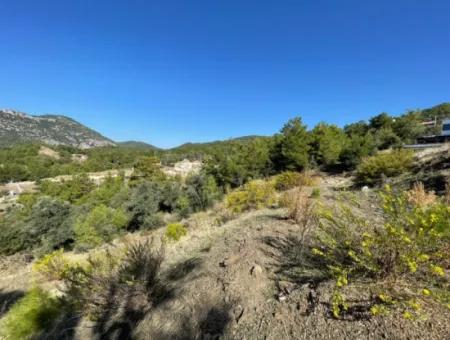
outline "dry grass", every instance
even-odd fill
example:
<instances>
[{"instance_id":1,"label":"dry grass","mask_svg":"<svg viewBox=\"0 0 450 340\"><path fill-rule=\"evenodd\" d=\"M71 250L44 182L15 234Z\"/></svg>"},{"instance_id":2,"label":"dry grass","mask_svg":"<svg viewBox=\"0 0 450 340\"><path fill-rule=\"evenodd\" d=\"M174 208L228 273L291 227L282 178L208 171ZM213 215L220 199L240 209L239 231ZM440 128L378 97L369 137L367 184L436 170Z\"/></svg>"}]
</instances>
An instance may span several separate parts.
<instances>
[{"instance_id":1,"label":"dry grass","mask_svg":"<svg viewBox=\"0 0 450 340\"><path fill-rule=\"evenodd\" d=\"M445 188L444 201L447 205L450 205L450 179L449 179L446 184Z\"/></svg>"},{"instance_id":2,"label":"dry grass","mask_svg":"<svg viewBox=\"0 0 450 340\"><path fill-rule=\"evenodd\" d=\"M415 206L419 207L423 207L428 206L435 203L437 199L437 197L433 191L427 192L422 182L418 182L414 183L413 188L406 193L408 201Z\"/></svg>"},{"instance_id":3,"label":"dry grass","mask_svg":"<svg viewBox=\"0 0 450 340\"><path fill-rule=\"evenodd\" d=\"M317 218L315 208L315 201L309 197L309 195L304 189L300 188L296 188L283 194L280 200L280 206L287 208L287 217L301 227L305 231L310 227Z\"/></svg>"}]
</instances>

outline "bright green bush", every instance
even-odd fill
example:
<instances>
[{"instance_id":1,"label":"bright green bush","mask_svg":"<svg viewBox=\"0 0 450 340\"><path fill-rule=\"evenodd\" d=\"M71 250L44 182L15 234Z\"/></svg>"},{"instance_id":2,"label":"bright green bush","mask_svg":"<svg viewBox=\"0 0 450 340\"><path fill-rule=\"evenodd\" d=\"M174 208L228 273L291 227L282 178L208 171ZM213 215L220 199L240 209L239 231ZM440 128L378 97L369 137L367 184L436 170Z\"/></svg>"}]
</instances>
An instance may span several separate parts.
<instances>
[{"instance_id":1,"label":"bright green bush","mask_svg":"<svg viewBox=\"0 0 450 340\"><path fill-rule=\"evenodd\" d=\"M351 207L343 205L336 211L323 211L320 224L315 235L316 239L315 246L312 250L313 255L322 259L322 266L328 277L335 279L335 289L331 303L333 316L339 317L340 313L348 308L343 288L351 282L363 277L372 281L372 289L379 294L373 305L372 314L378 314L395 306L403 309L407 316L418 315L421 304L430 299L449 305L450 301L448 273L444 270L450 244L449 232L450 209L440 201L424 206L418 206L410 203L406 194L394 194L388 186L382 196L382 208L384 212L384 222L381 226L369 221L366 217L356 215ZM400 288L407 285L408 289ZM401 281L402 286L398 286Z\"/></svg>"},{"instance_id":2,"label":"bright green bush","mask_svg":"<svg viewBox=\"0 0 450 340\"><path fill-rule=\"evenodd\" d=\"M83 249L91 248L109 241L123 229L128 224L128 219L123 211L107 207L104 205L100 205L96 207L84 217L79 219L74 225L74 229L77 247Z\"/></svg>"},{"instance_id":3,"label":"bright green bush","mask_svg":"<svg viewBox=\"0 0 450 340\"><path fill-rule=\"evenodd\" d=\"M0 323L0 335L9 340L19 340L37 338L43 332L51 328L53 321L59 316L62 307L60 301L52 296L48 293L38 288L33 288L20 300L12 307L4 318Z\"/></svg>"},{"instance_id":4,"label":"bright green bush","mask_svg":"<svg viewBox=\"0 0 450 340\"><path fill-rule=\"evenodd\" d=\"M251 209L259 209L265 207L270 207L276 203L276 198L274 185L272 181L255 180L246 184L239 190L230 193L226 196L225 200L227 208L234 212L240 212Z\"/></svg>"},{"instance_id":5,"label":"bright green bush","mask_svg":"<svg viewBox=\"0 0 450 340\"><path fill-rule=\"evenodd\" d=\"M166 238L170 240L177 241L183 236L187 235L187 230L185 226L183 224L179 223L172 223L167 226L165 234Z\"/></svg>"},{"instance_id":6,"label":"bright green bush","mask_svg":"<svg viewBox=\"0 0 450 340\"><path fill-rule=\"evenodd\" d=\"M400 149L401 150L394 150L390 152L380 153L376 155L365 158L357 168L356 175L357 181L362 184L375 184L380 182L383 176L390 177L396 176L407 171L412 167L414 158L412 151Z\"/></svg>"},{"instance_id":7,"label":"bright green bush","mask_svg":"<svg viewBox=\"0 0 450 340\"><path fill-rule=\"evenodd\" d=\"M312 192L311 193L311 197L314 198L318 198L322 195L321 194L320 188L313 188Z\"/></svg>"},{"instance_id":8,"label":"bright green bush","mask_svg":"<svg viewBox=\"0 0 450 340\"><path fill-rule=\"evenodd\" d=\"M44 256L35 262L33 264L32 268L34 272L39 274L48 280L61 280L65 275L65 274L70 267L70 263L64 255L64 249L60 249Z\"/></svg>"}]
</instances>

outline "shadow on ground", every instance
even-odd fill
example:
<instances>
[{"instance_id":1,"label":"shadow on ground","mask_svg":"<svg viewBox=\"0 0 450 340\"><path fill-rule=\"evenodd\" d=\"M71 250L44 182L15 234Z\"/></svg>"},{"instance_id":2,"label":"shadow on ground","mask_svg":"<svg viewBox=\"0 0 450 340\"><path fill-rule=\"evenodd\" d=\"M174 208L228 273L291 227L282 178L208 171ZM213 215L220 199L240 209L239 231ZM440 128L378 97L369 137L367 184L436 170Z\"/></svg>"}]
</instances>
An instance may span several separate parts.
<instances>
[{"instance_id":1,"label":"shadow on ground","mask_svg":"<svg viewBox=\"0 0 450 340\"><path fill-rule=\"evenodd\" d=\"M6 292L0 290L0 318L9 311L9 310L18 300L24 296L24 292L19 290L10 291Z\"/></svg>"},{"instance_id":2,"label":"shadow on ground","mask_svg":"<svg viewBox=\"0 0 450 340\"><path fill-rule=\"evenodd\" d=\"M105 306L104 311L98 318L93 329L96 338L103 339L129 339L133 338L133 332L137 324L145 318L150 313L175 297L182 288L180 281L193 279L193 274L201 265L202 261L198 258L192 258L175 265L168 269L161 277L161 281L151 293L151 296L144 296L146 293L131 290L125 294L119 291L120 287L111 286L108 291L110 306ZM117 309L117 302L121 307ZM120 296L120 301L118 301L118 296Z\"/></svg>"},{"instance_id":3,"label":"shadow on ground","mask_svg":"<svg viewBox=\"0 0 450 340\"><path fill-rule=\"evenodd\" d=\"M296 236L281 236L275 237L271 236L267 236L261 239L263 243L269 247L261 250L274 261L270 264L275 268L275 274L277 274L277 281L279 278L299 286L308 283L316 285L325 280L329 279L326 273L323 269L326 265L321 257L315 256L312 253L310 247L303 242Z\"/></svg>"},{"instance_id":4,"label":"shadow on ground","mask_svg":"<svg viewBox=\"0 0 450 340\"><path fill-rule=\"evenodd\" d=\"M198 318L192 318L192 316L186 316L182 318L181 327L177 330L170 332L156 332L153 337L154 339L163 340L167 340L171 339L176 340L185 340L206 339L210 340L221 339L225 333L227 327L231 321L231 304L219 304L214 306L201 307L203 311Z\"/></svg>"}]
</instances>

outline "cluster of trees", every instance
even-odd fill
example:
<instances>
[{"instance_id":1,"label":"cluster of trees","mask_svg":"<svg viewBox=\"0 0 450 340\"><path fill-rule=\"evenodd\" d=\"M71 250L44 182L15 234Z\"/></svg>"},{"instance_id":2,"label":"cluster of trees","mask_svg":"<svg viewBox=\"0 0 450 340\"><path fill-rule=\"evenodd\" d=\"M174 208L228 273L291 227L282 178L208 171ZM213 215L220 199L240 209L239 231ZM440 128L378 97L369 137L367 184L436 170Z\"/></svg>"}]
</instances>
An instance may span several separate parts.
<instances>
[{"instance_id":1,"label":"cluster of trees","mask_svg":"<svg viewBox=\"0 0 450 340\"><path fill-rule=\"evenodd\" d=\"M190 176L185 179L166 177L157 166L154 159L149 157L137 160L135 174L130 180L122 176L106 178L102 184L97 185L90 180L87 175L79 175L62 182L42 181L39 192L20 195L17 206L0 217L0 253L11 254L21 251L29 251L39 256L60 248L84 250L109 241L124 232L155 228L164 225L164 214L169 213L180 218L209 207L220 197L221 193L212 176L203 173Z\"/></svg>"},{"instance_id":2,"label":"cluster of trees","mask_svg":"<svg viewBox=\"0 0 450 340\"><path fill-rule=\"evenodd\" d=\"M153 156L157 151L147 149L128 147L104 147L85 150L80 150L73 147L63 146L52 146L51 148L58 153L59 157L51 157L39 154L41 146L37 144L20 144L9 147L0 149L0 183L6 183L12 181L17 181L36 180L53 177L60 175L65 175L108 170L115 169L121 169L132 166L137 158L144 156ZM75 154L80 154L86 157L84 161L76 161L71 156Z\"/></svg>"},{"instance_id":3,"label":"cluster of trees","mask_svg":"<svg viewBox=\"0 0 450 340\"><path fill-rule=\"evenodd\" d=\"M213 152L206 152L205 160L207 173L211 174L221 187L237 187L251 179L259 178L289 170L295 171L313 167L320 167L326 170L353 170L365 156L373 155L377 150L400 147L403 143L411 143L419 136L426 132L424 127L421 123L422 119L420 112L411 111L399 117L392 117L384 112L372 118L368 122L362 121L341 128L335 125L322 122L315 126L312 130L308 130L299 117L292 119L285 124L278 134L270 138L257 137L246 140L233 141L214 147Z\"/></svg>"}]
</instances>

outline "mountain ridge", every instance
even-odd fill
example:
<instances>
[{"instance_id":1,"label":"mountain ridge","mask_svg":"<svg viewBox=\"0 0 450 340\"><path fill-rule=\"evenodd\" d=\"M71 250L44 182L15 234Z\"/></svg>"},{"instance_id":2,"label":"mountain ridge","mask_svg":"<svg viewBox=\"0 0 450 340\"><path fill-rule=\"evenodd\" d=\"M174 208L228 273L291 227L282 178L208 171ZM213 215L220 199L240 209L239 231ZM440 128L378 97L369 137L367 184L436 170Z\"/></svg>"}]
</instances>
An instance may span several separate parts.
<instances>
[{"instance_id":1,"label":"mountain ridge","mask_svg":"<svg viewBox=\"0 0 450 340\"><path fill-rule=\"evenodd\" d=\"M117 145L112 140L102 135L98 132L69 117L62 115L53 115L49 114L41 115L30 115L20 111L9 109L0 109L0 146L7 146L23 142L39 142L51 145L64 145L76 147L82 149L104 146L112 146Z\"/></svg>"}]
</instances>

